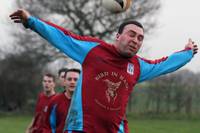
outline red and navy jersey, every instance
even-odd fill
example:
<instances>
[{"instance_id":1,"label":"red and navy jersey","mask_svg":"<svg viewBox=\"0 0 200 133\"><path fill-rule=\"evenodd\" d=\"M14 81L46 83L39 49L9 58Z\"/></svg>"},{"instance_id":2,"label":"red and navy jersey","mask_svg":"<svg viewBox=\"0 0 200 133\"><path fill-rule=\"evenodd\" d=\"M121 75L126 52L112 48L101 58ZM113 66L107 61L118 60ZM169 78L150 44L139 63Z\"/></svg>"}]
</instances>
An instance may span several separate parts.
<instances>
[{"instance_id":1,"label":"red and navy jersey","mask_svg":"<svg viewBox=\"0 0 200 133\"><path fill-rule=\"evenodd\" d=\"M49 101L51 100L49 99L51 99L56 95L49 96L51 97L46 96L42 91L38 96L38 99L36 105L34 117L34 119L31 129L32 127L32 133L42 133L42 130L44 125L45 117L45 113L47 109Z\"/></svg>"},{"instance_id":2,"label":"red and navy jersey","mask_svg":"<svg viewBox=\"0 0 200 133\"><path fill-rule=\"evenodd\" d=\"M51 100L49 103L47 112L45 118L45 133L63 133L64 125L65 127L65 122L68 111L70 105L71 99L68 99L65 95L64 93L60 93L53 98Z\"/></svg>"},{"instance_id":3,"label":"red and navy jersey","mask_svg":"<svg viewBox=\"0 0 200 133\"><path fill-rule=\"evenodd\" d=\"M136 55L131 58L126 58L120 55L114 46L96 38L85 36L79 36L54 24L47 22L45 22L31 16L28 19L28 27L30 28L39 34L54 46L67 55L82 65L82 71L73 96L68 115L66 119L65 130L72 131L83 131L89 133L126 133L128 132L125 120L125 112L129 97L136 83L151 79L163 74L173 72L187 63L192 59L193 55L192 50L188 49L175 53L170 56L153 61L151 61L141 58Z\"/></svg>"}]
</instances>

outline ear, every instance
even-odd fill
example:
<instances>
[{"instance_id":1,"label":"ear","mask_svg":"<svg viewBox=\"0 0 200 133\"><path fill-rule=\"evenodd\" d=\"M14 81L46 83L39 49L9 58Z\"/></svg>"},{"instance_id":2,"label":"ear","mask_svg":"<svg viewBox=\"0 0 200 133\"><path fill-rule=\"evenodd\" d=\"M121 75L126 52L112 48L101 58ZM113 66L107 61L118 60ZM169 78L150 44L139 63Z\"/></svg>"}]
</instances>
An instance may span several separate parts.
<instances>
[{"instance_id":1,"label":"ear","mask_svg":"<svg viewBox=\"0 0 200 133\"><path fill-rule=\"evenodd\" d=\"M120 35L118 32L116 35L116 39L118 42Z\"/></svg>"}]
</instances>

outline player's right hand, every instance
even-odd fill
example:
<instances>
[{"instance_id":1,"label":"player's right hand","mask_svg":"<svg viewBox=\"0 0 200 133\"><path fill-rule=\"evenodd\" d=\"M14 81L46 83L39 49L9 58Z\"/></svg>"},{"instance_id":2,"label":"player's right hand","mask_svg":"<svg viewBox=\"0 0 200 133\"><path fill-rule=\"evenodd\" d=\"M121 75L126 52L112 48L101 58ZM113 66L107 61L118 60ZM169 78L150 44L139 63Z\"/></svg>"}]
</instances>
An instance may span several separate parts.
<instances>
[{"instance_id":1,"label":"player's right hand","mask_svg":"<svg viewBox=\"0 0 200 133\"><path fill-rule=\"evenodd\" d=\"M27 21L30 16L30 13L27 11L23 9L18 9L18 10L14 12L8 17L12 18L10 19L14 21L12 22L19 23L23 23L21 24L26 25Z\"/></svg>"}]
</instances>

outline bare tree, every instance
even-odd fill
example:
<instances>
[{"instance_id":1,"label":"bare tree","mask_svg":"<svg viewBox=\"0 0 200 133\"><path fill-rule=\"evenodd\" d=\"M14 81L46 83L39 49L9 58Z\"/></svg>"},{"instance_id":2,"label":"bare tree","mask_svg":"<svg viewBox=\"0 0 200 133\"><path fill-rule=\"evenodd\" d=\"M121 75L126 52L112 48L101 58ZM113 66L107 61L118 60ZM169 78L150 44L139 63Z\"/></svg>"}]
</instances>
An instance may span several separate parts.
<instances>
[{"instance_id":1,"label":"bare tree","mask_svg":"<svg viewBox=\"0 0 200 133\"><path fill-rule=\"evenodd\" d=\"M2 60L0 60L1 65L0 74L0 84L1 88L0 89L0 110L11 111L13 111L17 109L20 110L24 107L25 107L27 103L30 98L35 98L36 93L38 92L39 88L37 90L36 86L38 87L40 83L39 84L38 78L41 74L41 69L39 66L35 66L36 63L28 56L27 55L26 57L27 53L21 53L19 54L15 54L6 56L6 58Z\"/></svg>"}]
</instances>

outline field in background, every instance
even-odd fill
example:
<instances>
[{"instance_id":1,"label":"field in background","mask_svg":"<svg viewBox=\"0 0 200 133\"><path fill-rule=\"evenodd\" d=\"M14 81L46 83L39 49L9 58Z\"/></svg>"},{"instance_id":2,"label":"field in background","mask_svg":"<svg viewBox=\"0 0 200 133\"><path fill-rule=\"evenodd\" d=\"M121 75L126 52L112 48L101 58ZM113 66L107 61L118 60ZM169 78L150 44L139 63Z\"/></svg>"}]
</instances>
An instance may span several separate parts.
<instances>
[{"instance_id":1,"label":"field in background","mask_svg":"<svg viewBox=\"0 0 200 133\"><path fill-rule=\"evenodd\" d=\"M198 120L129 120L129 123L130 133L199 133L200 131L200 120L196 121Z\"/></svg>"},{"instance_id":2,"label":"field in background","mask_svg":"<svg viewBox=\"0 0 200 133\"><path fill-rule=\"evenodd\" d=\"M29 116L4 116L6 117L2 116L0 118L0 133L24 133L27 126L31 120L31 117Z\"/></svg>"},{"instance_id":3,"label":"field in background","mask_svg":"<svg viewBox=\"0 0 200 133\"><path fill-rule=\"evenodd\" d=\"M129 123L130 133L199 133L200 131L200 120L155 120L150 120L142 119L144 120L134 119L129 119ZM0 133L23 133L31 120L31 117L29 116L1 116L0 119Z\"/></svg>"}]
</instances>

